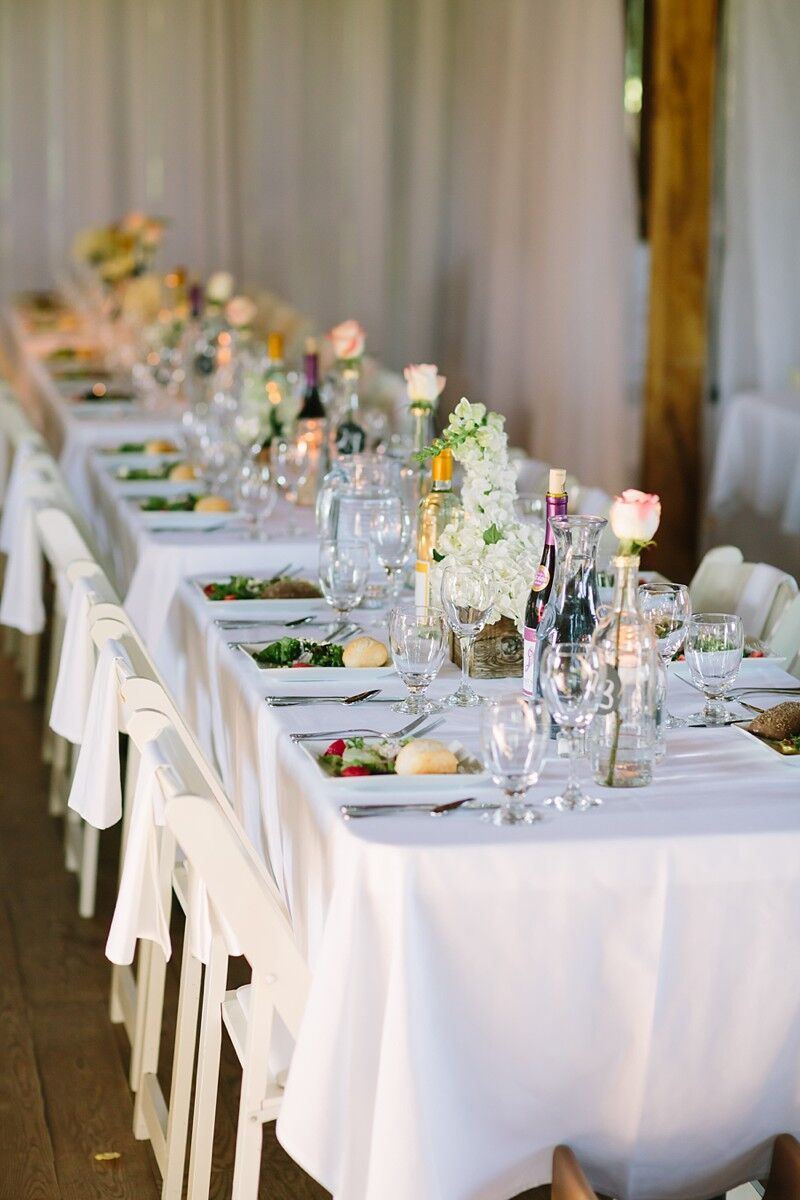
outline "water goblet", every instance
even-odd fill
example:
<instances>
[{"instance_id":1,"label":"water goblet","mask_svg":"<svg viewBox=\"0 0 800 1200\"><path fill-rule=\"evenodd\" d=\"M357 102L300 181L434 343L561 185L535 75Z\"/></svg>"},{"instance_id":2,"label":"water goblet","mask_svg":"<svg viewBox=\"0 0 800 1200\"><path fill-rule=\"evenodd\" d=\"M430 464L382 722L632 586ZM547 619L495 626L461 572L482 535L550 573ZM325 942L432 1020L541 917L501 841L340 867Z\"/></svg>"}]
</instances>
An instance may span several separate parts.
<instances>
[{"instance_id":1,"label":"water goblet","mask_svg":"<svg viewBox=\"0 0 800 1200\"><path fill-rule=\"evenodd\" d=\"M242 464L236 477L235 494L237 508L244 513L248 523L250 536L254 539L258 538L262 527L274 509L278 497L269 467L252 459L246 459Z\"/></svg>"},{"instance_id":2,"label":"water goblet","mask_svg":"<svg viewBox=\"0 0 800 1200\"><path fill-rule=\"evenodd\" d=\"M472 707L483 703L483 698L476 693L470 684L470 670L473 638L486 626L493 605L494 591L489 574L481 568L452 563L445 567L442 577L441 594L444 610L449 626L459 639L461 650L462 681L458 689L441 703L445 707Z\"/></svg>"},{"instance_id":3,"label":"water goblet","mask_svg":"<svg viewBox=\"0 0 800 1200\"><path fill-rule=\"evenodd\" d=\"M291 503L296 503L299 490L306 481L309 468L309 447L305 441L292 441L281 439L272 441L270 449L271 463L275 472L276 482L283 492L286 499Z\"/></svg>"},{"instance_id":4,"label":"water goblet","mask_svg":"<svg viewBox=\"0 0 800 1200\"><path fill-rule=\"evenodd\" d=\"M503 791L501 806L494 813L484 815L484 819L501 826L533 823L541 819L540 813L522 802L526 792L537 782L546 754L549 737L549 720L541 701L529 701L522 697L505 697L487 702L481 714L480 731L482 760L495 785Z\"/></svg>"},{"instance_id":5,"label":"water goblet","mask_svg":"<svg viewBox=\"0 0 800 1200\"><path fill-rule=\"evenodd\" d=\"M691 612L691 603L686 585L663 582L649 582L639 586L638 593L639 605L643 616L652 624L657 641L657 649L665 669L684 643ZM663 723L665 728L677 728L687 726L687 720L672 715L667 708L664 713Z\"/></svg>"},{"instance_id":6,"label":"water goblet","mask_svg":"<svg viewBox=\"0 0 800 1200\"><path fill-rule=\"evenodd\" d=\"M409 693L406 700L392 706L393 711L414 715L421 715L435 710L436 706L425 698L426 690L436 677L445 659L447 643L447 624L442 610L421 606L390 610L388 622L389 643L394 665Z\"/></svg>"},{"instance_id":7,"label":"water goblet","mask_svg":"<svg viewBox=\"0 0 800 1200\"><path fill-rule=\"evenodd\" d=\"M402 573L407 561L411 546L413 527L410 513L397 498L393 498L380 506L374 517L371 533L376 556L387 576L390 598L396 601L402 585Z\"/></svg>"},{"instance_id":8,"label":"water goblet","mask_svg":"<svg viewBox=\"0 0 800 1200\"><path fill-rule=\"evenodd\" d=\"M700 613L691 617L686 635L685 648L686 661L694 682L703 691L706 701L703 712L689 718L689 723L700 720L709 726L724 724L728 714L722 698L735 682L743 656L744 644L744 631L741 617L732 614Z\"/></svg>"},{"instance_id":9,"label":"water goblet","mask_svg":"<svg viewBox=\"0 0 800 1200\"><path fill-rule=\"evenodd\" d=\"M565 731L569 747L569 771L567 784L562 792L546 801L562 811L573 810L583 811L602 802L588 795L580 786L577 776L577 763L578 755L577 734L585 732L594 717L601 700L601 691L605 673L599 651L590 643L556 643L546 645L543 650L540 672L542 692L550 714L559 729Z\"/></svg>"},{"instance_id":10,"label":"water goblet","mask_svg":"<svg viewBox=\"0 0 800 1200\"><path fill-rule=\"evenodd\" d=\"M325 600L343 620L363 599L369 570L370 554L368 543L359 541L337 540L327 540L320 543L319 558L319 582Z\"/></svg>"}]
</instances>

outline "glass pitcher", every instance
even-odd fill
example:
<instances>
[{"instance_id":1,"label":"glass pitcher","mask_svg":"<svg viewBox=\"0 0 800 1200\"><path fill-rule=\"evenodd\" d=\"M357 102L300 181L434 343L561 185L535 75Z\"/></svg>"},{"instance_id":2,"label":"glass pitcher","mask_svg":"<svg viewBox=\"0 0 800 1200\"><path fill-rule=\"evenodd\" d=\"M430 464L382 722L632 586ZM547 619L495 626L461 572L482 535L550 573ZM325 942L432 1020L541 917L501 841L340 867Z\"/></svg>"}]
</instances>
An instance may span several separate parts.
<instances>
[{"instance_id":1,"label":"glass pitcher","mask_svg":"<svg viewBox=\"0 0 800 1200\"><path fill-rule=\"evenodd\" d=\"M599 539L607 523L605 519L596 516L564 515L552 517L550 523L556 546L556 563L552 592L539 627L537 642L540 646L547 642L583 642L591 640L598 622L599 597L596 574L596 562Z\"/></svg>"}]
</instances>

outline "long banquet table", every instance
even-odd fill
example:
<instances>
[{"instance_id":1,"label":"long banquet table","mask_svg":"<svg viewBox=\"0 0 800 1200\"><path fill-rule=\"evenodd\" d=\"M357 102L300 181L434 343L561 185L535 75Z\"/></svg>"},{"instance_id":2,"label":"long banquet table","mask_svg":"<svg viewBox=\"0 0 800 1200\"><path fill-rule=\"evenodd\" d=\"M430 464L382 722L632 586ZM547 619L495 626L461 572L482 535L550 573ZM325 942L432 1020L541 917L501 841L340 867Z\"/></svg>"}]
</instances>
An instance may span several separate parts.
<instances>
[{"instance_id":1,"label":"long banquet table","mask_svg":"<svg viewBox=\"0 0 800 1200\"><path fill-rule=\"evenodd\" d=\"M468 811L437 820L413 816L344 823L337 806L357 793L343 781L323 781L306 753L287 738L290 731L358 723L389 730L399 722L387 705L333 706L278 708L265 704L268 683L228 642L188 574L268 569L290 560L311 569L317 553L312 533L289 537L285 510L275 518L275 537L257 544L237 534L158 534L146 530L90 444L128 439L128 418L79 425L16 325L18 377L31 412L57 429L71 482L111 560L127 606L225 784L229 796L287 900L299 943L313 970L313 984L278 1123L278 1136L293 1157L341 1200L503 1200L549 1179L551 1148L564 1139L576 1149L597 1189L632 1200L708 1197L764 1172L774 1133L800 1128L800 772L733 728L668 731L668 754L650 788L602 792L603 806L581 815L553 812L536 826L496 829ZM478 718L465 711L452 713L440 733L475 746ZM673 677L669 705L679 714L698 709L698 694ZM565 767L553 759L530 797L539 802L555 789ZM747 676L763 686L787 680L782 670L750 663ZM435 697L452 689L457 675L450 665L431 689ZM358 617L380 629L383 613L369 610ZM486 692L507 692L514 681L485 685Z\"/></svg>"}]
</instances>

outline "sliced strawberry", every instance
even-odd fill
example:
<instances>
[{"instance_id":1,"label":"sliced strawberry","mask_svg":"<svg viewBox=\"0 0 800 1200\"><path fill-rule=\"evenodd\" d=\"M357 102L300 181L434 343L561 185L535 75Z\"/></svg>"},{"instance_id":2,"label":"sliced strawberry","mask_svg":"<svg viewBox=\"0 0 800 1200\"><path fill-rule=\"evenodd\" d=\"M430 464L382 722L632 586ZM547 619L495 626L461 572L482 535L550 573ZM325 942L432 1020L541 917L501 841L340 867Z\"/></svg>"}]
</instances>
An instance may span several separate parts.
<instances>
[{"instance_id":1,"label":"sliced strawberry","mask_svg":"<svg viewBox=\"0 0 800 1200\"><path fill-rule=\"evenodd\" d=\"M749 653L748 657L753 658L762 658L765 656L763 650L757 649Z\"/></svg>"},{"instance_id":2,"label":"sliced strawberry","mask_svg":"<svg viewBox=\"0 0 800 1200\"><path fill-rule=\"evenodd\" d=\"M224 601L233 601L237 599L236 594L226 594L223 598Z\"/></svg>"},{"instance_id":3,"label":"sliced strawberry","mask_svg":"<svg viewBox=\"0 0 800 1200\"><path fill-rule=\"evenodd\" d=\"M341 772L341 777L354 777L369 776L372 772L365 766L352 765L344 768Z\"/></svg>"},{"instance_id":4,"label":"sliced strawberry","mask_svg":"<svg viewBox=\"0 0 800 1200\"><path fill-rule=\"evenodd\" d=\"M203 591L207 596L211 596L214 590L214 584L209 584L204 586Z\"/></svg>"},{"instance_id":5,"label":"sliced strawberry","mask_svg":"<svg viewBox=\"0 0 800 1200\"><path fill-rule=\"evenodd\" d=\"M330 744L325 752L326 755L342 756L346 749L346 742L342 739L337 739Z\"/></svg>"},{"instance_id":6,"label":"sliced strawberry","mask_svg":"<svg viewBox=\"0 0 800 1200\"><path fill-rule=\"evenodd\" d=\"M301 662L298 661L291 664L292 668L307 668L311 666L311 663Z\"/></svg>"}]
</instances>

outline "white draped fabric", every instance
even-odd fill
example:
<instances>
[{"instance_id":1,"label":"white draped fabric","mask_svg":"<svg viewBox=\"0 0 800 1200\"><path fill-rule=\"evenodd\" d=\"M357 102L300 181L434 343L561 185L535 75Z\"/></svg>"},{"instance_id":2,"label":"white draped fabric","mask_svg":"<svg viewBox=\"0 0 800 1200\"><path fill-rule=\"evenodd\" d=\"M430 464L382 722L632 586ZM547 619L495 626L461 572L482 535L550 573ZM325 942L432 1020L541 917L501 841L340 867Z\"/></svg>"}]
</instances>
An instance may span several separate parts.
<instances>
[{"instance_id":1,"label":"white draped fabric","mask_svg":"<svg viewBox=\"0 0 800 1200\"><path fill-rule=\"evenodd\" d=\"M786 392L800 363L800 191L796 185L800 172L800 76L796 66L800 35L800 4L795 0L729 0L729 49L727 74L724 201L725 235L720 337L720 388L724 401L744 390Z\"/></svg>"},{"instance_id":2,"label":"white draped fabric","mask_svg":"<svg viewBox=\"0 0 800 1200\"><path fill-rule=\"evenodd\" d=\"M622 116L623 39L620 0L336 0L6 0L0 0L0 287L47 285L58 272L75 229L137 207L174 217L165 257L203 271L229 264L247 284L272 288L326 325L351 314L369 328L371 349L392 367L427 359L438 361L451 380L451 401L463 392L508 414L511 436L547 461L563 461L579 476L614 489L634 476L633 424L625 410L626 309L634 241L630 181Z\"/></svg>"}]
</instances>

